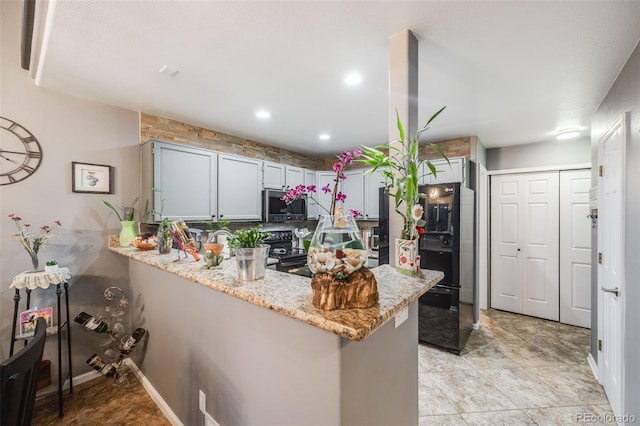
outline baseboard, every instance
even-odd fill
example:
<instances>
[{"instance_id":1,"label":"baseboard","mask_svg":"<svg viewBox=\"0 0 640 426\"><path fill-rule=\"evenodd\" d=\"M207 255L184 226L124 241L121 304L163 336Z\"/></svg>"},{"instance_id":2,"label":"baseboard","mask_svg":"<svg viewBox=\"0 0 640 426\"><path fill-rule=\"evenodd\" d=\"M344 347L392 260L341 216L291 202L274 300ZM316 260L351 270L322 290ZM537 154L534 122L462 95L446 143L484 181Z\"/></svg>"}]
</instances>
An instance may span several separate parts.
<instances>
[{"instance_id":1,"label":"baseboard","mask_svg":"<svg viewBox=\"0 0 640 426\"><path fill-rule=\"evenodd\" d=\"M92 370L83 374L73 377L73 382L74 386L81 384L102 376L100 373L94 370ZM57 384L52 385L54 386L50 386L45 390L37 392L37 399L45 397L58 392ZM63 391L69 389L69 378L63 384Z\"/></svg>"},{"instance_id":2,"label":"baseboard","mask_svg":"<svg viewBox=\"0 0 640 426\"><path fill-rule=\"evenodd\" d=\"M149 381L134 362L129 357L123 361L136 376L152 399L172 425L177 426L184 426L176 415Z\"/></svg>"},{"instance_id":3,"label":"baseboard","mask_svg":"<svg viewBox=\"0 0 640 426\"><path fill-rule=\"evenodd\" d=\"M593 357L591 353L589 353L587 359L589 365L591 369L595 379L599 382L600 382L598 378L598 368L596 362Z\"/></svg>"}]
</instances>

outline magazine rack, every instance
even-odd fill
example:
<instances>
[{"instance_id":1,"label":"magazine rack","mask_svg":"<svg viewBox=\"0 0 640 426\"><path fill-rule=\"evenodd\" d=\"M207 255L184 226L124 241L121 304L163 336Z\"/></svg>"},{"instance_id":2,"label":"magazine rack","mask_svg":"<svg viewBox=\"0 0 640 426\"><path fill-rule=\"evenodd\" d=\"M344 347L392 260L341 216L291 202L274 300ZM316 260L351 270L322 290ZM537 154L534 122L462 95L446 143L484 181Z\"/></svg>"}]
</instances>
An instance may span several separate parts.
<instances>
[{"instance_id":1,"label":"magazine rack","mask_svg":"<svg viewBox=\"0 0 640 426\"><path fill-rule=\"evenodd\" d=\"M38 288L47 289L52 285L55 285L57 298L56 313L57 326L47 327L47 335L53 334L57 334L58 352L58 400L59 416L63 417L62 390L63 381L62 376L62 343L61 332L63 327L67 327L67 351L69 387L70 393L73 393L71 354L71 331L69 325L69 311L68 280L72 277L68 268L59 268L52 271L32 271L24 272L15 276L12 281L10 288L15 288L13 324L10 347L10 357L14 352L14 345L17 340L24 340L25 347L28 339L34 335L32 333L16 335L16 329L19 325L17 321L19 312L20 290L24 288L26 291L26 311L30 308L31 291ZM60 300L62 291L61 284L64 286L66 319L62 321Z\"/></svg>"}]
</instances>

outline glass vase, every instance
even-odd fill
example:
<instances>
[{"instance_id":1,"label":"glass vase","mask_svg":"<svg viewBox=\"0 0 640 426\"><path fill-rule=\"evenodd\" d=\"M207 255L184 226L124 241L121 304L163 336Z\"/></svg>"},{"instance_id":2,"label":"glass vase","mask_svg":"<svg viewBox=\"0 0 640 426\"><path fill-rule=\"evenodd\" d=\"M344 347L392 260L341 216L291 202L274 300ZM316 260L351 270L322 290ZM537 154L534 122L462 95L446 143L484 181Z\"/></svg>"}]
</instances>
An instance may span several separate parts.
<instances>
[{"instance_id":1,"label":"glass vase","mask_svg":"<svg viewBox=\"0 0 640 426\"><path fill-rule=\"evenodd\" d=\"M322 215L312 238L308 251L307 260L309 268L313 274L326 273L334 276L338 279L343 279L367 264L368 256L366 248L361 238L361 234L354 217L349 215L345 216L339 216Z\"/></svg>"},{"instance_id":2,"label":"glass vase","mask_svg":"<svg viewBox=\"0 0 640 426\"><path fill-rule=\"evenodd\" d=\"M121 232L119 236L119 243L121 247L128 247L130 242L137 237L137 233L135 228L136 222L134 221L121 221Z\"/></svg>"},{"instance_id":3,"label":"glass vase","mask_svg":"<svg viewBox=\"0 0 640 426\"><path fill-rule=\"evenodd\" d=\"M38 270L39 266L38 252L36 251L30 251L28 252L31 258L33 270L36 271Z\"/></svg>"},{"instance_id":4,"label":"glass vase","mask_svg":"<svg viewBox=\"0 0 640 426\"><path fill-rule=\"evenodd\" d=\"M159 254L166 254L170 253L172 248L173 242L173 238L171 234L168 226L163 223L161 223L158 228L157 236L158 248Z\"/></svg>"}]
</instances>

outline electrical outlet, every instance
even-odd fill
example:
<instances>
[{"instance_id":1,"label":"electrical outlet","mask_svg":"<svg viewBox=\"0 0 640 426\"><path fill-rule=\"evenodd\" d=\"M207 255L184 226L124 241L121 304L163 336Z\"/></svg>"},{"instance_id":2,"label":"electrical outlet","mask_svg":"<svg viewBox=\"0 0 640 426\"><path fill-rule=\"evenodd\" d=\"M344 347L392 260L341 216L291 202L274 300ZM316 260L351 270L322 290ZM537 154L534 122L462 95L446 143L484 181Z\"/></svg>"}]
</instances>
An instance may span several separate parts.
<instances>
[{"instance_id":1,"label":"electrical outlet","mask_svg":"<svg viewBox=\"0 0 640 426\"><path fill-rule=\"evenodd\" d=\"M205 393L201 390L199 390L199 410L203 413L207 412L206 411L206 397Z\"/></svg>"},{"instance_id":2,"label":"electrical outlet","mask_svg":"<svg viewBox=\"0 0 640 426\"><path fill-rule=\"evenodd\" d=\"M396 328L408 319L409 311L409 310L408 306L405 306L405 307L398 311L398 312L395 317L395 328Z\"/></svg>"}]
</instances>

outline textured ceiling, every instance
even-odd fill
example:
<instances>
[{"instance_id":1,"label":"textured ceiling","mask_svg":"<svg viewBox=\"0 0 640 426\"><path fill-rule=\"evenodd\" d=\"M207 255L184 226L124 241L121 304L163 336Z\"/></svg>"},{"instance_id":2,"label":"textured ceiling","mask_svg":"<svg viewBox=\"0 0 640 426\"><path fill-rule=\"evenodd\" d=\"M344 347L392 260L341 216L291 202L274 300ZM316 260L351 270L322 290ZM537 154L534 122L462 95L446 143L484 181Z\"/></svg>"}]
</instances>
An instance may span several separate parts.
<instances>
[{"instance_id":1,"label":"textured ceiling","mask_svg":"<svg viewBox=\"0 0 640 426\"><path fill-rule=\"evenodd\" d=\"M640 2L636 1L512 1L508 2L462 1L428 2L222 1L51 1L42 55L36 74L37 84L50 89L188 123L305 153L324 154L358 146L380 143L388 140L388 37L409 28L419 40L419 116L425 119L444 104L448 107L426 135L425 140L439 140L476 134L488 148L549 140L557 129L578 125L588 136L591 116L640 38ZM342 81L351 70L363 74L363 83L349 88ZM269 120L258 120L254 113L263 107L272 113ZM157 71L165 64L179 72L173 77ZM319 133L330 133L330 141L319 141Z\"/></svg>"}]
</instances>

